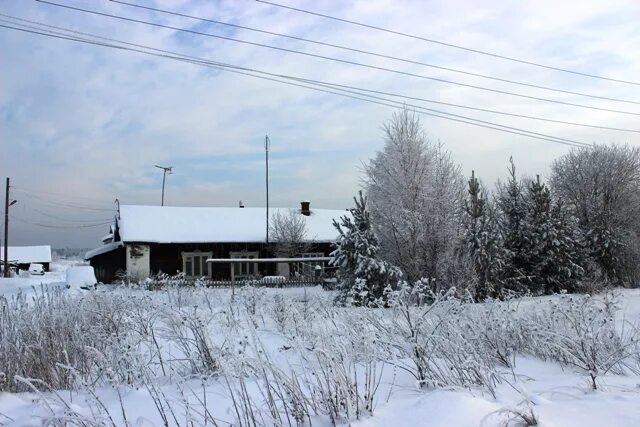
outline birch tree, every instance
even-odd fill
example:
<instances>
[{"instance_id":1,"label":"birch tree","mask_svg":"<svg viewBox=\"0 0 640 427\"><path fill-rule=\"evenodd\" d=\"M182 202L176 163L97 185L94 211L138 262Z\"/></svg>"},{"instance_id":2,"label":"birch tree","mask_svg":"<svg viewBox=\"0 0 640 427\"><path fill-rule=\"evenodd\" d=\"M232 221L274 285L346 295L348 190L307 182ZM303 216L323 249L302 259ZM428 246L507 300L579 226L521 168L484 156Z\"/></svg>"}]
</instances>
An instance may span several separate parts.
<instances>
[{"instance_id":1,"label":"birch tree","mask_svg":"<svg viewBox=\"0 0 640 427\"><path fill-rule=\"evenodd\" d=\"M553 189L564 201L578 220L579 225L586 238L589 254L599 267L605 278L618 284L636 283L640 276L640 253L638 249L638 237L640 229L640 149L636 147L609 145L599 145L592 148L573 149L554 162L552 167L551 184Z\"/></svg>"},{"instance_id":2,"label":"birch tree","mask_svg":"<svg viewBox=\"0 0 640 427\"><path fill-rule=\"evenodd\" d=\"M458 166L453 163L448 152L440 145L435 145L428 141L420 121L416 114L403 109L394 114L383 126L385 145L365 167L365 188L371 203L371 215L375 230L380 240L381 253L385 260L400 268L410 283L422 278L439 279L445 277L443 263L453 252L454 245L460 232L460 208L463 195L464 182Z\"/></svg>"}]
</instances>

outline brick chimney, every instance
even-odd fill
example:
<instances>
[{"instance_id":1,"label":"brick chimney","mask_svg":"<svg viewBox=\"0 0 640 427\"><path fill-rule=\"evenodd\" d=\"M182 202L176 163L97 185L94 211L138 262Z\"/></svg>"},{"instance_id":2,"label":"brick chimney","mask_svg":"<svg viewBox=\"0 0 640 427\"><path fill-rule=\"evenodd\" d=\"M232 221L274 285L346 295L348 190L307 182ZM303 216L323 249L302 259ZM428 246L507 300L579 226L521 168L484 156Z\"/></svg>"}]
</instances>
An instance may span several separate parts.
<instances>
[{"instance_id":1,"label":"brick chimney","mask_svg":"<svg viewBox=\"0 0 640 427\"><path fill-rule=\"evenodd\" d=\"M311 214L310 205L310 201L302 201L300 202L301 206L301 214L305 215L306 216L310 216Z\"/></svg>"}]
</instances>

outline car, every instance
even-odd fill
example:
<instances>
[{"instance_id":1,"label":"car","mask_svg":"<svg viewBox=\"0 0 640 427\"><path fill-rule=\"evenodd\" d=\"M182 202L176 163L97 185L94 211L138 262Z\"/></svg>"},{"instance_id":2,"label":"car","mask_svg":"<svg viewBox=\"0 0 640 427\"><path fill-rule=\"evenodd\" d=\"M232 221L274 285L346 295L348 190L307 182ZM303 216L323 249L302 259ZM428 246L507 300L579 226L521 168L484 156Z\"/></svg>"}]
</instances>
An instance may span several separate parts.
<instances>
[{"instance_id":1,"label":"car","mask_svg":"<svg viewBox=\"0 0 640 427\"><path fill-rule=\"evenodd\" d=\"M28 270L30 275L43 275L45 274L43 265L38 263L31 263Z\"/></svg>"}]
</instances>

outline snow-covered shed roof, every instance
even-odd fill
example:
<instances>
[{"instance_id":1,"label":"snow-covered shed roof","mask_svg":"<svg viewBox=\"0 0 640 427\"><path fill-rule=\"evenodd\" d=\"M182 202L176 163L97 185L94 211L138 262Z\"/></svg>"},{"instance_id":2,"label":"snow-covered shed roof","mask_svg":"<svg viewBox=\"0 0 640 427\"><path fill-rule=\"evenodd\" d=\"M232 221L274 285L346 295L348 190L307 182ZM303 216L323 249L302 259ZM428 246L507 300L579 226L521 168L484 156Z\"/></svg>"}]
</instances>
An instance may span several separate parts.
<instances>
[{"instance_id":1,"label":"snow-covered shed roof","mask_svg":"<svg viewBox=\"0 0 640 427\"><path fill-rule=\"evenodd\" d=\"M8 261L13 262L17 262L21 264L36 263L51 263L51 249L50 245L42 245L38 246L8 246ZM0 260L4 260L4 247L0 247Z\"/></svg>"},{"instance_id":2,"label":"snow-covered shed roof","mask_svg":"<svg viewBox=\"0 0 640 427\"><path fill-rule=\"evenodd\" d=\"M266 208L209 207L170 207L121 205L120 209L119 230L121 241L128 242L170 243L243 242L266 242ZM349 213L345 210L312 209L310 216L300 215L305 219L308 240L323 242L336 241L337 232L333 225L333 218L337 220L342 216ZM285 214L289 213L289 208L269 208L270 217L279 211Z\"/></svg>"},{"instance_id":3,"label":"snow-covered shed roof","mask_svg":"<svg viewBox=\"0 0 640 427\"><path fill-rule=\"evenodd\" d=\"M84 260L88 260L98 255L109 252L122 246L124 244L120 241L116 242L109 242L104 244L85 253Z\"/></svg>"}]
</instances>

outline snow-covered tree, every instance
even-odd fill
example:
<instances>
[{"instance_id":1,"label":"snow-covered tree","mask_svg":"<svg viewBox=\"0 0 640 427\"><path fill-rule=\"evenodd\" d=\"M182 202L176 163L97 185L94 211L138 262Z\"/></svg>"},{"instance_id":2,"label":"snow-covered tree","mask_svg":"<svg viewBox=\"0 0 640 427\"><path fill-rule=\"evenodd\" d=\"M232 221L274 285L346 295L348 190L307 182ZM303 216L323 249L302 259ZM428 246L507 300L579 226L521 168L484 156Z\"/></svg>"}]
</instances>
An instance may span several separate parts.
<instances>
[{"instance_id":1,"label":"snow-covered tree","mask_svg":"<svg viewBox=\"0 0 640 427\"><path fill-rule=\"evenodd\" d=\"M556 293L562 290L575 291L584 273L583 267L585 260L581 235L575 219L567 211L561 201L554 201L548 187L537 178L531 182L528 189L526 229L524 231L524 246L528 254L527 263L524 267L529 278L529 289L534 293Z\"/></svg>"},{"instance_id":2,"label":"snow-covered tree","mask_svg":"<svg viewBox=\"0 0 640 427\"><path fill-rule=\"evenodd\" d=\"M443 260L451 256L459 231L459 209L463 195L464 183L458 166L454 164L446 150L440 145L434 145L427 140L419 118L405 108L394 114L383 127L385 135L385 145L365 167L365 188L371 202L371 215L378 236L384 259L400 268L410 283L423 278L433 279L445 276L442 272Z\"/></svg>"},{"instance_id":3,"label":"snow-covered tree","mask_svg":"<svg viewBox=\"0 0 640 427\"><path fill-rule=\"evenodd\" d=\"M504 250L508 253L508 260L505 264L504 276L505 286L512 290L521 291L527 291L531 278L527 275L528 265L528 257L525 234L527 217L527 211L526 194L522 184L517 178L515 165L512 158L510 158L509 176L506 183L497 185L497 195L496 200L499 213L499 227L502 237Z\"/></svg>"},{"instance_id":4,"label":"snow-covered tree","mask_svg":"<svg viewBox=\"0 0 640 427\"><path fill-rule=\"evenodd\" d=\"M473 171L468 183L468 197L464 205L464 234L463 238L464 248L471 256L475 273L475 294L476 300L481 301L488 297L496 297L500 292L502 285L502 277L505 264L505 253L501 236L497 229L497 225L494 213L488 199L484 195L480 184Z\"/></svg>"},{"instance_id":5,"label":"snow-covered tree","mask_svg":"<svg viewBox=\"0 0 640 427\"><path fill-rule=\"evenodd\" d=\"M350 210L351 216L342 216L339 223L335 219L333 223L339 234L335 250L330 254L333 258L331 264L338 267L338 275L341 282L342 295L345 299L350 297L352 303L358 305L364 305L382 298L386 287L394 287L402 275L399 269L379 258L380 247L372 226L370 215L367 206L367 199L360 190L358 197L354 197L355 207Z\"/></svg>"},{"instance_id":6,"label":"snow-covered tree","mask_svg":"<svg viewBox=\"0 0 640 427\"><path fill-rule=\"evenodd\" d=\"M638 250L637 237L640 233L640 148L635 147L611 145L598 145L594 147L574 149L555 161L552 167L551 184L554 190L566 203L578 220L580 227L586 238L590 254L606 278L617 283L634 283L640 278L640 254Z\"/></svg>"},{"instance_id":7,"label":"snow-covered tree","mask_svg":"<svg viewBox=\"0 0 640 427\"><path fill-rule=\"evenodd\" d=\"M423 278L435 279L436 285L434 290L455 286L460 289L460 279L464 278L469 266L464 264L465 259L459 259L453 264L451 260L455 257L457 250L456 243L464 231L462 224L463 211L461 207L464 199L465 181L460 168L452 159L450 154L439 141L436 147L435 168L430 196L430 220L427 225L427 241L424 242L431 261L425 267L429 268Z\"/></svg>"}]
</instances>

